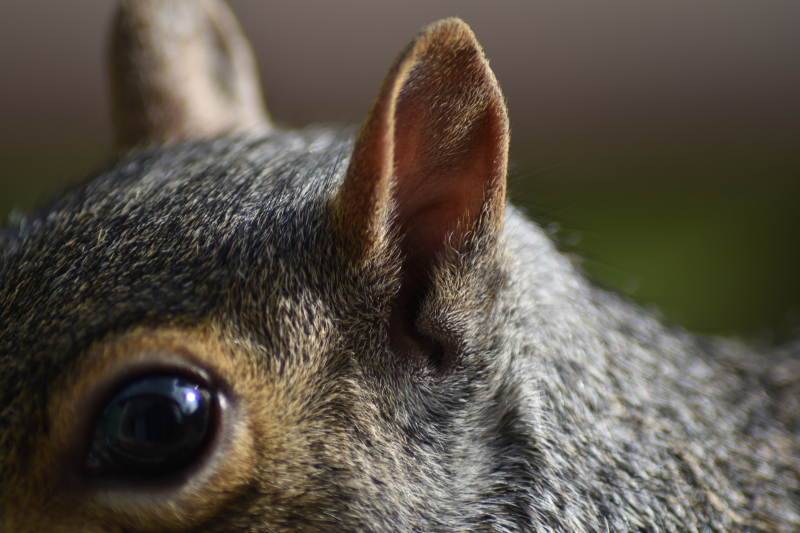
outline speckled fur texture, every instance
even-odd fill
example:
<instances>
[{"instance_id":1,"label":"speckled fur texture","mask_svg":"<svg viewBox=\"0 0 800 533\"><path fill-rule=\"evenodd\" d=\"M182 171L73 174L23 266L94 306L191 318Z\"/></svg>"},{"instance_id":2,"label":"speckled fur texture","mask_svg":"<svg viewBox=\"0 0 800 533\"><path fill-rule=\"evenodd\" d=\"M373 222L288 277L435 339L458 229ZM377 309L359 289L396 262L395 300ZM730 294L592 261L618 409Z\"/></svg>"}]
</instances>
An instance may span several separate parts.
<instances>
[{"instance_id":1,"label":"speckled fur texture","mask_svg":"<svg viewBox=\"0 0 800 533\"><path fill-rule=\"evenodd\" d=\"M694 337L620 298L593 287L556 249L544 233L503 200L506 138L505 109L487 65L475 75L478 107L467 109L455 155L405 153L391 119L408 111L407 123L445 144L453 127L434 112L403 107L409 79L425 92L427 76L414 78L418 47L451 43L441 32L472 42L471 33L461 21L449 20L430 27L399 58L356 141L349 130L316 128L295 132L218 131L211 139L172 140L162 129L145 135L109 168L32 214L14 218L0 233L0 527L1 531L171 532L456 532L800 532L800 351L796 344L762 354L736 341ZM71 477L75 436L91 419L93 391L119 372L168 354L211 373L231 405L218 448L206 465L163 488L76 486ZM394 183L406 154L427 171L418 174L433 181L454 165L464 174L488 164L487 178L474 181L445 226L408 222L437 208ZM438 243L411 262L417 238ZM364 189L374 193L353 209L341 206ZM477 44L467 60L486 63Z\"/></svg>"}]
</instances>

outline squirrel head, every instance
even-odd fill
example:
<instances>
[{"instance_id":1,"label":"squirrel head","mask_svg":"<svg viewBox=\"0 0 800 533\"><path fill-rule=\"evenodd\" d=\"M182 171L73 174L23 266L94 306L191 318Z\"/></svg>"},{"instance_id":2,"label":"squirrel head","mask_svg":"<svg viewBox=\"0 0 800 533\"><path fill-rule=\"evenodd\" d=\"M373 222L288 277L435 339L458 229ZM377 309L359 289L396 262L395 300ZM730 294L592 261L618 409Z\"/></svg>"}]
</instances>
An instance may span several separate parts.
<instances>
[{"instance_id":1,"label":"squirrel head","mask_svg":"<svg viewBox=\"0 0 800 533\"><path fill-rule=\"evenodd\" d=\"M458 18L427 25L397 56L355 141L336 130L279 131L269 124L249 47L230 11L218 0L123 0L114 21L109 58L113 116L120 159L107 171L0 234L0 395L0 526L9 531L379 531L447 528L449 518L467 511L452 504L469 483L450 466L469 461L469 477L493 476L469 420L484 419L483 428L520 423L517 416L499 416L492 400L506 384L486 378L501 361L496 300L504 280L502 236L509 126L502 94L472 31Z\"/></svg>"}]
</instances>

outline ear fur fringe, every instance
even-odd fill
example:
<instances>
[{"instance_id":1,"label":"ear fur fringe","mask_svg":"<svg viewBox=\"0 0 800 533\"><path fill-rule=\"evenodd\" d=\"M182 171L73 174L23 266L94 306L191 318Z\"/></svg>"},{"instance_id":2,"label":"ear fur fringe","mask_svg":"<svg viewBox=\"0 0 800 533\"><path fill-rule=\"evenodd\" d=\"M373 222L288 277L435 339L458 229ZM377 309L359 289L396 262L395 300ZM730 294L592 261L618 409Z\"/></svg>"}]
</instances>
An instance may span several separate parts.
<instances>
[{"instance_id":1,"label":"ear fur fringe","mask_svg":"<svg viewBox=\"0 0 800 533\"><path fill-rule=\"evenodd\" d=\"M508 141L508 120L503 98L495 78L472 31L463 21L451 17L425 27L399 54L387 75L357 140L343 188L334 201L334 212L345 242L356 261L366 258L387 236L391 226L390 216L394 215L401 225L414 226L413 216L437 208L425 203L454 204L445 208L458 211L448 225L450 230L468 231L482 220L497 228L501 226L505 199ZM455 182L454 173L470 174L476 162L483 167L474 172L485 172L472 183ZM488 153L472 155L480 150Z\"/></svg>"}]
</instances>

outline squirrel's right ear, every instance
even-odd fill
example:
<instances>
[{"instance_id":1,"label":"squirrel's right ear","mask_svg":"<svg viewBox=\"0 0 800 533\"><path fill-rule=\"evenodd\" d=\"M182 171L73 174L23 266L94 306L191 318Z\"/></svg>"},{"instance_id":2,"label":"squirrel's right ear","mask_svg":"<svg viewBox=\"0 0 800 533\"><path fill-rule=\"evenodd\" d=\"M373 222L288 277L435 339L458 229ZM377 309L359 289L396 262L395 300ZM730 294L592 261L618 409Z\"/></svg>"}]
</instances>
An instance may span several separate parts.
<instances>
[{"instance_id":1,"label":"squirrel's right ear","mask_svg":"<svg viewBox=\"0 0 800 533\"><path fill-rule=\"evenodd\" d=\"M109 67L113 119L117 148L122 151L141 145L208 138L229 133L260 133L270 130L270 122L264 106L255 62L248 43L230 9L221 0L122 0L116 13L110 38Z\"/></svg>"},{"instance_id":2,"label":"squirrel's right ear","mask_svg":"<svg viewBox=\"0 0 800 533\"><path fill-rule=\"evenodd\" d=\"M504 210L509 130L506 109L502 94L480 46L470 28L461 20L452 17L427 26L401 53L390 70L357 139L344 184L335 201L338 225L351 254L358 259L368 256L392 230L399 235L405 258L404 271L420 279L433 260L448 248L457 248L468 234L500 228Z\"/></svg>"},{"instance_id":3,"label":"squirrel's right ear","mask_svg":"<svg viewBox=\"0 0 800 533\"><path fill-rule=\"evenodd\" d=\"M509 129L505 104L494 76L472 31L460 19L446 19L424 28L395 61L358 136L342 187L334 199L333 210L341 242L356 265L381 255L388 244L402 253L399 290L393 300L388 333L393 351L412 360L430 361L438 370L447 361L443 330L434 337L417 323L419 308L430 288L438 266L476 242L491 243L500 231L504 212Z\"/></svg>"}]
</instances>

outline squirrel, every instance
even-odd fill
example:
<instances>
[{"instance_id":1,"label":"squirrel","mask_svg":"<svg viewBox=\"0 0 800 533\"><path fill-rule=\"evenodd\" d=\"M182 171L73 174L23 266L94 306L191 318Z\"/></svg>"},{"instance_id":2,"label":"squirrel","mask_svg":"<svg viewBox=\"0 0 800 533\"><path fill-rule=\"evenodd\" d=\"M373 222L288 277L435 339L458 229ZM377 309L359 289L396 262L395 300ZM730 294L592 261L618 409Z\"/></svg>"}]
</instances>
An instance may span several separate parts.
<instances>
[{"instance_id":1,"label":"squirrel","mask_svg":"<svg viewBox=\"0 0 800 533\"><path fill-rule=\"evenodd\" d=\"M466 23L452 17L425 27L396 57L359 132L319 127L290 132L273 127L264 106L252 52L233 15L220 0L121 0L113 25L109 57L114 128L119 156L111 165L31 214L14 217L0 232L0 527L3 532L612 532L800 532L800 344L757 350L738 341L694 336L586 280L537 226L505 201L509 124L503 95L478 42Z\"/></svg>"}]
</instances>

